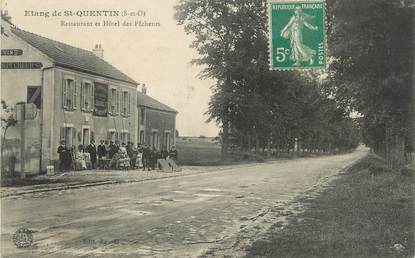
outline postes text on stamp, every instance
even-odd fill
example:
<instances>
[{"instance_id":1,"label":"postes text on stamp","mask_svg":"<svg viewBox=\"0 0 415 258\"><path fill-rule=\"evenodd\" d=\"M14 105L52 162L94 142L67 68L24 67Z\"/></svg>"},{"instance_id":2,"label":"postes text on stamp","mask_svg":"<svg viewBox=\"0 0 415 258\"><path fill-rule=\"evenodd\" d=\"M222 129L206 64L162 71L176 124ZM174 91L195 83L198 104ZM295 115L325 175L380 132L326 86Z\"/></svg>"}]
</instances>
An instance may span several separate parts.
<instances>
[{"instance_id":1,"label":"postes text on stamp","mask_svg":"<svg viewBox=\"0 0 415 258\"><path fill-rule=\"evenodd\" d=\"M269 2L269 14L270 58L270 68L276 70L303 69L311 68L312 69L326 69L326 44L325 21L325 4L324 0L319 0L311 1L305 0L303 1L295 1L289 2L285 1Z\"/></svg>"}]
</instances>

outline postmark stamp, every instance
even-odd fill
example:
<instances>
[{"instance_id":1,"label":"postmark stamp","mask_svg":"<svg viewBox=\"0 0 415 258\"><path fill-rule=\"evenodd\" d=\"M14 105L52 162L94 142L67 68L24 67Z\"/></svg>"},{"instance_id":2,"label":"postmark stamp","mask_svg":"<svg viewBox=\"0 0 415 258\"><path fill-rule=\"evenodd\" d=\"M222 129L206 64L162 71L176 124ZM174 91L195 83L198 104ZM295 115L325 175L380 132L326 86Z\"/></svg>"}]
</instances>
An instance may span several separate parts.
<instances>
[{"instance_id":1,"label":"postmark stamp","mask_svg":"<svg viewBox=\"0 0 415 258\"><path fill-rule=\"evenodd\" d=\"M33 231L30 230L26 228L19 228L19 229L15 231L12 237L14 244L19 248L26 248L31 246L33 242Z\"/></svg>"},{"instance_id":2,"label":"postmark stamp","mask_svg":"<svg viewBox=\"0 0 415 258\"><path fill-rule=\"evenodd\" d=\"M326 42L325 19L325 0L318 0L288 1L280 0L269 2L269 22L270 68L274 70L307 69L326 69Z\"/></svg>"}]
</instances>

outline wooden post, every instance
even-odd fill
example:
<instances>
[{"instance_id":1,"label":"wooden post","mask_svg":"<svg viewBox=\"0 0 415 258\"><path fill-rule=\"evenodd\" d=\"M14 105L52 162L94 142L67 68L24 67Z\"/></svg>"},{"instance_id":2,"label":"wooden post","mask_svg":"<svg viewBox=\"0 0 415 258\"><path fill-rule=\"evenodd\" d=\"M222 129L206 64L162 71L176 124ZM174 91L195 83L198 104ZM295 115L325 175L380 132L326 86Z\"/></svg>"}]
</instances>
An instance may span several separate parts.
<instances>
[{"instance_id":1,"label":"wooden post","mask_svg":"<svg viewBox=\"0 0 415 258\"><path fill-rule=\"evenodd\" d=\"M25 178L26 176L26 169L25 148L25 124L26 126L25 119L25 104L21 104L22 109L21 110L21 118L19 122L20 122L20 138L21 136L20 153L21 154L20 161L21 169L20 176L21 178Z\"/></svg>"}]
</instances>

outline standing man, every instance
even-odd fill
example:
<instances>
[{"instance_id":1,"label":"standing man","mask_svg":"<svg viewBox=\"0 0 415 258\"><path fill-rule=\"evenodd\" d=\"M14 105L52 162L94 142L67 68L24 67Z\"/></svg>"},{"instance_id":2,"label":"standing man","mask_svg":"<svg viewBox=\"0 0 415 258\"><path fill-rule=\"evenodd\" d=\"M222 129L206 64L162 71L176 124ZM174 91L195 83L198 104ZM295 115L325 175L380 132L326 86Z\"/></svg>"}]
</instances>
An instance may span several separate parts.
<instances>
[{"instance_id":1,"label":"standing man","mask_svg":"<svg viewBox=\"0 0 415 258\"><path fill-rule=\"evenodd\" d=\"M162 150L160 154L161 154L161 158L164 159L165 159L169 156L169 152L167 150L166 146L163 146Z\"/></svg>"},{"instance_id":2,"label":"standing man","mask_svg":"<svg viewBox=\"0 0 415 258\"><path fill-rule=\"evenodd\" d=\"M98 167L102 169L103 167L102 160L107 154L107 150L105 145L104 144L104 140L102 140L101 139L100 144L97 149L98 161Z\"/></svg>"},{"instance_id":3,"label":"standing man","mask_svg":"<svg viewBox=\"0 0 415 258\"><path fill-rule=\"evenodd\" d=\"M143 148L142 153L142 157L143 169L145 172L146 168L149 170L150 170L150 152L151 152L147 145L144 145Z\"/></svg>"},{"instance_id":4,"label":"standing man","mask_svg":"<svg viewBox=\"0 0 415 258\"><path fill-rule=\"evenodd\" d=\"M118 152L118 148L117 147L114 143L115 142L111 141L109 147L109 152L108 150L109 156L109 158L112 159L114 155Z\"/></svg>"},{"instance_id":5,"label":"standing man","mask_svg":"<svg viewBox=\"0 0 415 258\"><path fill-rule=\"evenodd\" d=\"M60 163L59 166L60 172L63 172L68 170L70 165L71 158L71 154L70 150L66 147L66 142L65 140L61 140L60 144L57 150L57 152L59 155L59 159Z\"/></svg>"},{"instance_id":6,"label":"standing man","mask_svg":"<svg viewBox=\"0 0 415 258\"><path fill-rule=\"evenodd\" d=\"M94 169L96 168L97 154L97 149L94 140L91 140L89 145L87 146L86 151L90 154L90 158L92 166L92 169Z\"/></svg>"},{"instance_id":7,"label":"standing man","mask_svg":"<svg viewBox=\"0 0 415 258\"><path fill-rule=\"evenodd\" d=\"M178 154L177 150L175 146L172 146L169 152L169 157L172 159L177 163L178 163Z\"/></svg>"},{"instance_id":8,"label":"standing man","mask_svg":"<svg viewBox=\"0 0 415 258\"><path fill-rule=\"evenodd\" d=\"M159 157L159 153L157 149L154 146L151 151L150 156L151 169L154 170L156 169L157 165L157 161Z\"/></svg>"}]
</instances>

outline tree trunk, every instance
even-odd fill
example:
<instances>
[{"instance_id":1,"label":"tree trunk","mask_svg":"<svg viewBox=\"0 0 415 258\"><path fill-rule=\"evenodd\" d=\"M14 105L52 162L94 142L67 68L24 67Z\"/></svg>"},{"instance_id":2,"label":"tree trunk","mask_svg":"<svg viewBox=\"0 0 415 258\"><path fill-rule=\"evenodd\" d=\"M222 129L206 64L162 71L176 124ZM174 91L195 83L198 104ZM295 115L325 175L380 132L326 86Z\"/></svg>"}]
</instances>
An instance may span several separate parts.
<instances>
[{"instance_id":1,"label":"tree trunk","mask_svg":"<svg viewBox=\"0 0 415 258\"><path fill-rule=\"evenodd\" d=\"M223 132L222 133L222 143L221 150L222 158L226 158L226 157L228 153L228 149L229 145L228 146L229 140L229 125L227 120L226 119L223 123L222 128Z\"/></svg>"},{"instance_id":2,"label":"tree trunk","mask_svg":"<svg viewBox=\"0 0 415 258\"><path fill-rule=\"evenodd\" d=\"M258 153L260 147L259 146L259 136L257 132L255 132L255 154L257 154L257 151Z\"/></svg>"},{"instance_id":3,"label":"tree trunk","mask_svg":"<svg viewBox=\"0 0 415 258\"><path fill-rule=\"evenodd\" d=\"M251 135L249 132L247 138L248 136L248 152L251 152L252 150Z\"/></svg>"},{"instance_id":4,"label":"tree trunk","mask_svg":"<svg viewBox=\"0 0 415 258\"><path fill-rule=\"evenodd\" d=\"M398 129L393 126L392 127L390 123L389 122L386 129L385 146L385 155L386 153L385 160L386 158L388 168L393 169L399 168L405 164L405 140L403 136L398 132Z\"/></svg>"}]
</instances>

